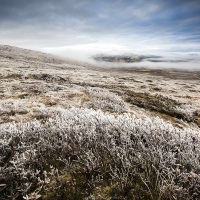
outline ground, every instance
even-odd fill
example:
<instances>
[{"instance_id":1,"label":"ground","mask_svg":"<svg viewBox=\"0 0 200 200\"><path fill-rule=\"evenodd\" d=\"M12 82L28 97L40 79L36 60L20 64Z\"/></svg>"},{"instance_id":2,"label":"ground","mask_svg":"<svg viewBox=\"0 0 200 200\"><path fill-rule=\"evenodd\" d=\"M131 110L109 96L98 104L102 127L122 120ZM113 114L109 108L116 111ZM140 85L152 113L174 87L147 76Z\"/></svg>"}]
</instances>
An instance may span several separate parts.
<instances>
[{"instance_id":1,"label":"ground","mask_svg":"<svg viewBox=\"0 0 200 200\"><path fill-rule=\"evenodd\" d=\"M54 56L38 52L7 46L0 46L0 183L0 192L3 199L118 199L198 199L200 195L200 171L199 167L200 147L200 72L196 71L165 70L136 68L108 68L61 59Z\"/></svg>"},{"instance_id":2,"label":"ground","mask_svg":"<svg viewBox=\"0 0 200 200\"><path fill-rule=\"evenodd\" d=\"M123 101L124 106L120 112L133 112L137 114L142 113L150 115L157 115L172 122L176 122L182 125L186 122L192 122L198 125L200 124L199 112L200 108L200 72L165 70L118 68L113 69L99 68L74 62L66 61L37 52L8 47L3 46L0 51L1 60L0 83L0 123L7 123L13 121L29 120L31 118L38 117L37 107L55 107L59 106L65 108L70 106L85 107L93 107L101 109L100 105L94 105L99 97L95 96L99 93L106 92L110 99L109 101L113 101L117 97L122 104ZM111 112L116 111L107 105L104 105L106 111Z\"/></svg>"}]
</instances>

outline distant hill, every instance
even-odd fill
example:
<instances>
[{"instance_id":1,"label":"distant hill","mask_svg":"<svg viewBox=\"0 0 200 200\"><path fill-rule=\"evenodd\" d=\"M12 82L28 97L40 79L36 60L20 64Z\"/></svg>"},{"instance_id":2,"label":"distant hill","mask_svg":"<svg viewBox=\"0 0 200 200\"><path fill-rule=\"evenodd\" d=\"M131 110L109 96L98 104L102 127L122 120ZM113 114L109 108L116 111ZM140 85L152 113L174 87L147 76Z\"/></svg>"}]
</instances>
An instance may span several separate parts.
<instances>
[{"instance_id":1,"label":"distant hill","mask_svg":"<svg viewBox=\"0 0 200 200\"><path fill-rule=\"evenodd\" d=\"M145 60L147 60L153 62L155 61L160 62L158 59L162 58L161 56L149 55L138 55L134 54L122 55L109 55L99 54L101 55L96 55L92 58L97 61L109 62L113 62L128 63L132 63L139 62Z\"/></svg>"},{"instance_id":2,"label":"distant hill","mask_svg":"<svg viewBox=\"0 0 200 200\"><path fill-rule=\"evenodd\" d=\"M86 63L82 63L72 60L61 58L60 57L45 53L38 51L30 50L16 47L7 45L0 45L0 62L4 64L4 66L8 64L11 65L15 66L16 64L24 66L24 67L29 66L34 63L35 66L52 65L64 65L68 68L76 68L78 69L83 68L87 65Z\"/></svg>"},{"instance_id":3,"label":"distant hill","mask_svg":"<svg viewBox=\"0 0 200 200\"><path fill-rule=\"evenodd\" d=\"M20 61L24 60L33 61L49 63L53 63L58 64L64 63L65 62L61 59L57 57L53 56L49 54L44 53L37 51L30 50L16 47L5 45L0 45L0 57L12 60L12 59Z\"/></svg>"}]
</instances>

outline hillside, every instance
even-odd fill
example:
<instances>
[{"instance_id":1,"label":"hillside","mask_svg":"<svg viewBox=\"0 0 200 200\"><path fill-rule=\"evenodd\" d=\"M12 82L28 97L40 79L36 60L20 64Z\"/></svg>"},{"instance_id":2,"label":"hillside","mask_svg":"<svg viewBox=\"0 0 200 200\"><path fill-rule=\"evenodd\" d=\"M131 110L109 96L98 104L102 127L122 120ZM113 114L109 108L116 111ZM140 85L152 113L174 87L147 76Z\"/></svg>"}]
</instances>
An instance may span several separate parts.
<instances>
[{"instance_id":1,"label":"hillside","mask_svg":"<svg viewBox=\"0 0 200 200\"><path fill-rule=\"evenodd\" d=\"M200 127L200 81L199 72L182 71L120 68L114 69L102 67L96 67L90 65L62 59L49 54L8 46L0 46L0 199L102 199L198 199L200 195Z\"/></svg>"}]
</instances>

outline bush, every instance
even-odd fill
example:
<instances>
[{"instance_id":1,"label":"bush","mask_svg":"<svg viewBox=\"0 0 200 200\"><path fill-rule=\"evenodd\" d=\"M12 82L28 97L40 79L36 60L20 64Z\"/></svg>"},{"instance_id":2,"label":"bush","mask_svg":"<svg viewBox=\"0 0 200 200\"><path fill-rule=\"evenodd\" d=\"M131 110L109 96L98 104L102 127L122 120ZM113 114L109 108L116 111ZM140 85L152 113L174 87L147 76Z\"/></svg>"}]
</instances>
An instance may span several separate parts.
<instances>
[{"instance_id":1,"label":"bush","mask_svg":"<svg viewBox=\"0 0 200 200\"><path fill-rule=\"evenodd\" d=\"M98 110L73 108L66 110L59 108L42 110L46 115L48 112L48 118L40 122L36 120L24 123L0 125L0 196L2 200L13 199L115 199L194 199L200 198L200 170L199 166L200 150L199 129L186 128L182 129L176 128L157 117L153 118L143 117L142 119L130 114L123 114L116 116Z\"/></svg>"}]
</instances>

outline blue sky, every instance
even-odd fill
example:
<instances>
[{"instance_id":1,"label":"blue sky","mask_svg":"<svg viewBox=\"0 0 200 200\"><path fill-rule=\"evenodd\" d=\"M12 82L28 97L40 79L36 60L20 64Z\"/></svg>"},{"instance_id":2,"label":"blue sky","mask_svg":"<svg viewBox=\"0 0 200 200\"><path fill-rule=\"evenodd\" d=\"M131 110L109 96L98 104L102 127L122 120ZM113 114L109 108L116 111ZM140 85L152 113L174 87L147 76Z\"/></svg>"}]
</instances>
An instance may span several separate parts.
<instances>
[{"instance_id":1,"label":"blue sky","mask_svg":"<svg viewBox=\"0 0 200 200\"><path fill-rule=\"evenodd\" d=\"M43 1L39 0L30 1L24 0L0 0L0 44L5 44L34 49L52 52L66 52L70 54L70 52L86 52L90 53L109 52L195 52L200 52L200 0L103 0L47 0Z\"/></svg>"}]
</instances>

